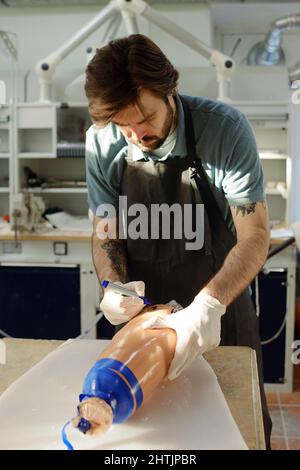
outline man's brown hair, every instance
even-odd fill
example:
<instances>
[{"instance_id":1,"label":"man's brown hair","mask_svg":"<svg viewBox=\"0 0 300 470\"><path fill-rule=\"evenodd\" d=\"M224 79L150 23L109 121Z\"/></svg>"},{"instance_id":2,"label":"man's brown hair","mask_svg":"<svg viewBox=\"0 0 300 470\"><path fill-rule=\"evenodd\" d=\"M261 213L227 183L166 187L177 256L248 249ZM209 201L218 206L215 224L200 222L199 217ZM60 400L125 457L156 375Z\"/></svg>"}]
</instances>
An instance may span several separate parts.
<instances>
[{"instance_id":1,"label":"man's brown hair","mask_svg":"<svg viewBox=\"0 0 300 470\"><path fill-rule=\"evenodd\" d=\"M174 93L178 80L178 72L158 46L146 36L139 34L133 34L129 36L111 41L105 46L96 50L96 54L89 63L86 69L85 93L88 99L90 116L94 123L102 126L107 124L116 113L130 105L139 104L139 93L141 89L146 89L165 100L168 95Z\"/></svg>"}]
</instances>

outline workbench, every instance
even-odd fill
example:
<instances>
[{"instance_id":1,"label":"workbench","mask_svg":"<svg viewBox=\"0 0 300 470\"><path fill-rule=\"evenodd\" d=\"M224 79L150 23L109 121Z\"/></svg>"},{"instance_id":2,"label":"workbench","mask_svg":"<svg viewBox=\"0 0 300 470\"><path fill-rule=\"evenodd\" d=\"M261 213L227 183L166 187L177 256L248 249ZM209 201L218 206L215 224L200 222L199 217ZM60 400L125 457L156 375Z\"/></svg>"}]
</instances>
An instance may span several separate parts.
<instances>
[{"instance_id":1,"label":"workbench","mask_svg":"<svg viewBox=\"0 0 300 470\"><path fill-rule=\"evenodd\" d=\"M234 419L249 449L265 449L263 425L258 380L255 352L248 347L219 347L203 355L216 373L221 388ZM5 339L6 351L6 365L0 365L0 395L13 382L44 357L62 344L62 341L50 340Z\"/></svg>"},{"instance_id":2,"label":"workbench","mask_svg":"<svg viewBox=\"0 0 300 470\"><path fill-rule=\"evenodd\" d=\"M86 241L90 242L91 238L92 231L63 231L53 228L38 232L32 232L26 231L17 233L17 241L36 241L40 240L47 241ZM10 230L8 226L2 226L0 229L0 240L8 240L12 241L15 240L16 236L14 231Z\"/></svg>"},{"instance_id":3,"label":"workbench","mask_svg":"<svg viewBox=\"0 0 300 470\"><path fill-rule=\"evenodd\" d=\"M44 240L45 241L89 241L90 243L92 231L63 231L56 229L52 228L44 231L37 232L33 232L25 231L17 233L17 239L20 241ZM15 232L10 229L8 225L2 225L0 228L0 240L8 240L13 241L16 237ZM272 238L270 241L270 245L273 246L279 245L288 239L286 238Z\"/></svg>"},{"instance_id":4,"label":"workbench","mask_svg":"<svg viewBox=\"0 0 300 470\"><path fill-rule=\"evenodd\" d=\"M91 233L85 232L65 232L55 229L51 229L45 232L19 233L18 238L21 247L21 251L14 250L14 233L6 226L1 226L0 231L0 266L26 267L30 266L45 267L78 267L80 279L80 325L81 333L89 330L94 321L96 311L99 307L100 299L100 290L91 255ZM294 339L295 286L296 270L296 245L291 245L283 251L277 254L266 262L263 270L276 271L286 271L286 298L284 316L286 312L284 331L284 349L282 353L284 357L284 370L279 382L267 384L267 390L274 392L291 392L293 385L293 365L290 359L291 355L291 346ZM66 247L66 254L56 254L55 249L55 243L63 243ZM271 239L271 245L275 246L282 243L285 239ZM91 328L88 338L96 338L96 328Z\"/></svg>"}]
</instances>

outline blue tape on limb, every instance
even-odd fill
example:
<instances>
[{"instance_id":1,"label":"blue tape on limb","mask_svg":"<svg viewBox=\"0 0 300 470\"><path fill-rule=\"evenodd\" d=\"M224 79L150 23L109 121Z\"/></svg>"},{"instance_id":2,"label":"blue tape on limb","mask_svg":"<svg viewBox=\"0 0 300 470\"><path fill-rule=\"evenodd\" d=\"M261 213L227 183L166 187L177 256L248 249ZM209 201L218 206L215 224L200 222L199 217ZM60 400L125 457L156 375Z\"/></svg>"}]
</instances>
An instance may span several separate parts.
<instances>
[{"instance_id":1,"label":"blue tape on limb","mask_svg":"<svg viewBox=\"0 0 300 470\"><path fill-rule=\"evenodd\" d=\"M79 397L80 401L92 397L96 397L102 399L111 407L113 414L113 423L120 423L128 419L133 413L135 406L135 402L133 394L132 394L129 386L124 379L119 376L117 372L102 365L97 362L88 373L84 381L82 393Z\"/></svg>"},{"instance_id":2,"label":"blue tape on limb","mask_svg":"<svg viewBox=\"0 0 300 470\"><path fill-rule=\"evenodd\" d=\"M109 358L104 358L97 362L100 363L105 367L118 371L124 376L130 385L132 391L135 397L136 401L136 408L138 409L141 405L143 401L143 393L139 383L137 379L131 370L122 362L115 359Z\"/></svg>"},{"instance_id":3,"label":"blue tape on limb","mask_svg":"<svg viewBox=\"0 0 300 470\"><path fill-rule=\"evenodd\" d=\"M63 426L61 434L63 442L66 446L68 450L74 450L74 449L68 438L67 439L66 430L67 426L72 422L70 421L69 421Z\"/></svg>"},{"instance_id":4,"label":"blue tape on limb","mask_svg":"<svg viewBox=\"0 0 300 470\"><path fill-rule=\"evenodd\" d=\"M120 423L129 418L136 409L142 404L143 398L143 392L135 376L125 364L114 359L103 358L95 363L88 373L84 381L82 394L78 397L81 401L89 397L97 397L102 399L111 406L113 413L113 423Z\"/></svg>"}]
</instances>

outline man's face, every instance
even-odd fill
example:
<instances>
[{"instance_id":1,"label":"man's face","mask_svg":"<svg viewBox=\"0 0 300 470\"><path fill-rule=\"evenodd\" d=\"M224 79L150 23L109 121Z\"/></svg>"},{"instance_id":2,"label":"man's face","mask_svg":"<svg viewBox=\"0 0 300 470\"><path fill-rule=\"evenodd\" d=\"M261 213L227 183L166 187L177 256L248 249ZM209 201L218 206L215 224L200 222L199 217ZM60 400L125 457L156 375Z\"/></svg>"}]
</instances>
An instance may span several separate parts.
<instances>
[{"instance_id":1,"label":"man's face","mask_svg":"<svg viewBox=\"0 0 300 470\"><path fill-rule=\"evenodd\" d=\"M176 111L176 105L173 97L169 96L165 101L154 95L149 90L141 90L139 97L140 101L140 106L136 105L131 105L114 115L112 122L117 126L128 141L137 146L143 151L147 152L158 148L163 144L170 132L174 128Z\"/></svg>"}]
</instances>

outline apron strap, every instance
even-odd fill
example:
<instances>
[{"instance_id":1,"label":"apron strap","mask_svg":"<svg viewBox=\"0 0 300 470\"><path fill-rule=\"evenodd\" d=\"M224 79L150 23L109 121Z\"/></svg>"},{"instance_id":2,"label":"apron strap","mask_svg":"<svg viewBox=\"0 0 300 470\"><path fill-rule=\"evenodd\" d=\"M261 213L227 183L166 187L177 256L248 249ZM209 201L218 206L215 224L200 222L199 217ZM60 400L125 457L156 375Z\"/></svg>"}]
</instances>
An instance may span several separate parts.
<instances>
[{"instance_id":1,"label":"apron strap","mask_svg":"<svg viewBox=\"0 0 300 470\"><path fill-rule=\"evenodd\" d=\"M216 236L220 235L220 223L224 222L222 229L226 228L226 231L234 238L232 233L227 226L220 208L211 189L206 172L203 167L202 162L199 156L196 152L194 126L190 109L185 99L180 95L178 95L184 108L185 130L188 156L192 170L191 172L191 176L195 181L198 188L201 194L209 220L212 231Z\"/></svg>"}]
</instances>

